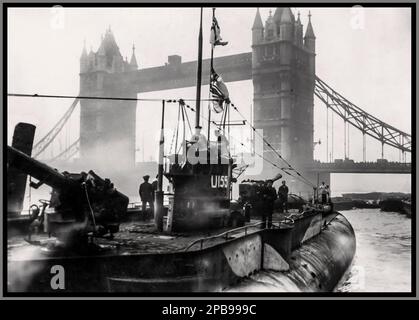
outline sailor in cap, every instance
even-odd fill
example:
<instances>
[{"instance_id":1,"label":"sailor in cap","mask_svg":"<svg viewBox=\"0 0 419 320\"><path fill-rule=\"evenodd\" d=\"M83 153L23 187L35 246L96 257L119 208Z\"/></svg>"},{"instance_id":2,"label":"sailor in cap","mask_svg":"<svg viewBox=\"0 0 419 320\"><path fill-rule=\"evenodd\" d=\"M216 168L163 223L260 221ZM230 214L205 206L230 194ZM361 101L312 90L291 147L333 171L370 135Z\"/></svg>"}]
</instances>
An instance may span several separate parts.
<instances>
[{"instance_id":1,"label":"sailor in cap","mask_svg":"<svg viewBox=\"0 0 419 320\"><path fill-rule=\"evenodd\" d=\"M146 211L147 205L148 202L151 211L154 212L153 195L153 190L152 186L149 182L150 175L145 175L144 177L143 175L144 182L140 185L139 189L139 193L142 203L142 211L143 215Z\"/></svg>"},{"instance_id":2,"label":"sailor in cap","mask_svg":"<svg viewBox=\"0 0 419 320\"><path fill-rule=\"evenodd\" d=\"M273 187L273 180L271 179L267 179L269 180L266 180L262 188L263 205L262 216L262 220L263 224L261 226L262 229L268 227L266 228L271 228L272 226L272 218L274 207L274 203L277 198L276 190ZM266 224L267 221L267 226Z\"/></svg>"}]
</instances>

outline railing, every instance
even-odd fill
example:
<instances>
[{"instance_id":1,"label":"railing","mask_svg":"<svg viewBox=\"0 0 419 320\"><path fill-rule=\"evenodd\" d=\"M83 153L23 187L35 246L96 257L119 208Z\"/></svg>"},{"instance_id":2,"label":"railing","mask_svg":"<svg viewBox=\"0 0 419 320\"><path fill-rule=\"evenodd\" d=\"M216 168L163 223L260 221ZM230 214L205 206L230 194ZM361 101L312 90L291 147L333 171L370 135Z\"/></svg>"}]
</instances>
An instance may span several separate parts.
<instances>
[{"instance_id":1,"label":"railing","mask_svg":"<svg viewBox=\"0 0 419 320\"><path fill-rule=\"evenodd\" d=\"M138 202L132 202L128 203L127 209L137 209L142 208L142 202L140 201ZM175 194L173 193L164 193L164 196L172 196ZM169 203L170 202L166 199L164 199L164 205L168 205ZM147 208L149 208L149 206L147 203Z\"/></svg>"},{"instance_id":2,"label":"railing","mask_svg":"<svg viewBox=\"0 0 419 320\"><path fill-rule=\"evenodd\" d=\"M204 247L204 242L215 239L222 238L226 241L228 240L230 235L233 233L244 231L245 236L248 235L248 229L260 227L260 226L265 224L266 226L266 222L259 222L253 224L233 229L224 232L216 235L211 236L198 239L190 243L184 250L184 251L188 251L190 248L199 243L200 245L200 249L201 251ZM286 217L285 216L285 220L278 221L278 225L272 224L272 229L277 229L281 228L281 224L285 224L287 225L294 224L294 220L290 218Z\"/></svg>"},{"instance_id":3,"label":"railing","mask_svg":"<svg viewBox=\"0 0 419 320\"><path fill-rule=\"evenodd\" d=\"M247 231L250 228L254 228L259 226L265 224L264 222L261 222L241 227L229 230L225 232L215 235L198 239L190 243L183 251L187 251L192 247L198 243L200 243L200 248L202 251L204 241L207 241L215 239L224 237L226 241L227 240L228 240L229 236L233 233L244 230L246 236L248 234Z\"/></svg>"},{"instance_id":4,"label":"railing","mask_svg":"<svg viewBox=\"0 0 419 320\"><path fill-rule=\"evenodd\" d=\"M367 173L368 172L391 172L410 173L412 169L411 163L397 162L382 161L372 162L364 162L344 161L326 162L326 163L315 161L310 169L314 171L324 170L332 172L335 171L337 172L342 171L359 171Z\"/></svg>"},{"instance_id":5,"label":"railing","mask_svg":"<svg viewBox=\"0 0 419 320\"><path fill-rule=\"evenodd\" d=\"M142 204L141 202L131 202L130 204L129 202L127 209L134 209L141 208Z\"/></svg>"}]
</instances>

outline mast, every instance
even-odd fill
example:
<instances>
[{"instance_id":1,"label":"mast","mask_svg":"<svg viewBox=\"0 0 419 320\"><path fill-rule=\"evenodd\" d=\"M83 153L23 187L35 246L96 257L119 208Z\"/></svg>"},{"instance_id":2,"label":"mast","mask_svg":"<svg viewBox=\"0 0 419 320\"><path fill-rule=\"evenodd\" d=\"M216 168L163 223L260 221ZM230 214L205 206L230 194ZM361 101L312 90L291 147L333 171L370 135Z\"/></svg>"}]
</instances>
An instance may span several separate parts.
<instances>
[{"instance_id":1,"label":"mast","mask_svg":"<svg viewBox=\"0 0 419 320\"><path fill-rule=\"evenodd\" d=\"M209 98L211 98L211 81L213 66L213 59L214 49L214 45L211 45L211 49L210 68L209 89ZM207 122L208 129L207 127L208 133L208 138L207 142L208 146L207 147L209 148L210 139L210 135L211 117L211 103L209 100L208 105L208 124ZM215 14L215 8L212 8L212 23L211 21L212 25L214 20Z\"/></svg>"},{"instance_id":2,"label":"mast","mask_svg":"<svg viewBox=\"0 0 419 320\"><path fill-rule=\"evenodd\" d=\"M163 202L164 198L163 185L163 176L164 170L163 166L164 158L164 128L165 106L165 100L162 100L162 105L161 128L160 136L159 151L158 175L158 187L155 193L155 199L154 212L155 224L158 231L163 231Z\"/></svg>"},{"instance_id":3,"label":"mast","mask_svg":"<svg viewBox=\"0 0 419 320\"><path fill-rule=\"evenodd\" d=\"M203 9L201 6L200 13L200 24L198 42L198 60L197 75L196 106L196 110L195 127L199 126L200 124L200 113L201 91L202 69L202 41L203 43L202 36L202 21Z\"/></svg>"}]
</instances>

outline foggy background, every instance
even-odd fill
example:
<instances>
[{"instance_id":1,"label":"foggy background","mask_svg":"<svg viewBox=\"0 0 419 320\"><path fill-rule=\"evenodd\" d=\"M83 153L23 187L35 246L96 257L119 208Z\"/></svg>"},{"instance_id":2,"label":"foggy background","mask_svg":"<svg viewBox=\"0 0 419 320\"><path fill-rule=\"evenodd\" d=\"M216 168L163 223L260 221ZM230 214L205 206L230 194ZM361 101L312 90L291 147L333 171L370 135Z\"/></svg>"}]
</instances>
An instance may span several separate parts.
<instances>
[{"instance_id":1,"label":"foggy background","mask_svg":"<svg viewBox=\"0 0 419 320\"><path fill-rule=\"evenodd\" d=\"M122 55L131 58L133 43L136 48L136 56L140 69L164 65L168 55L179 54L183 62L197 59L198 8L69 8L65 9L39 8L8 8L8 93L29 93L67 95L77 95L79 87L79 60L85 39L87 50L97 51L102 35L110 25ZM295 16L299 10L305 31L309 9L316 38L316 75L352 102L381 120L411 134L411 18L409 9L377 8L358 9L348 8L292 8ZM37 126L35 142L45 135L70 106L72 100L10 97L8 101L8 144L10 144L13 130L16 122L30 122ZM219 8L216 12L223 39L230 42L226 47L216 47L215 57L251 51L251 29L257 8ZM333 174L331 183L333 196L342 192L395 191L410 192L410 175L373 175ZM136 160L141 161L156 160L160 122L160 103L150 102L138 102L137 109ZM253 96L252 81L241 81L227 84L232 101L249 120ZM323 142L315 147L315 158L326 162L326 107L315 97L315 125L314 139ZM78 107L51 149L57 153L77 139L79 134L79 112ZM138 95L142 98L195 98L195 87L142 94ZM334 158L344 158L343 144L343 121L334 115ZM350 158L362 162L362 133L350 127ZM211 8L205 8L203 22L204 40L203 57L210 58L210 47L208 41L211 22ZM381 156L381 144L367 136L367 161L374 161ZM391 161L399 161L400 154L398 150L385 146L385 158ZM174 129L177 109L173 107L168 113L166 119L167 127ZM245 140L249 131L248 127L243 127L244 132L238 132L234 135ZM262 19L264 24L271 8L261 8ZM208 98L208 86L203 86L202 97ZM232 112L232 120L241 119ZM354 19L359 22L354 28ZM202 107L206 112L206 103ZM331 131L329 127L329 144Z\"/></svg>"}]
</instances>

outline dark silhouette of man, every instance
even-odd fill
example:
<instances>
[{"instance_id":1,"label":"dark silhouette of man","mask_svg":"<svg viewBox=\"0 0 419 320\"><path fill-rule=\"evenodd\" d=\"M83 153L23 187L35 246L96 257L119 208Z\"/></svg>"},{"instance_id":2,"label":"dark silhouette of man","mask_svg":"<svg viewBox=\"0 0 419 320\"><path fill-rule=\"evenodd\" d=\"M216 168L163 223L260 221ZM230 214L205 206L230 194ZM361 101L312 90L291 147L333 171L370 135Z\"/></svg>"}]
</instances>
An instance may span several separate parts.
<instances>
[{"instance_id":1,"label":"dark silhouette of man","mask_svg":"<svg viewBox=\"0 0 419 320\"><path fill-rule=\"evenodd\" d=\"M266 221L268 222L267 227L271 229L272 223L272 216L274 208L274 202L277 198L276 190L273 187L273 181L271 180L267 180L262 190L263 202L262 223L263 221L262 228L266 228Z\"/></svg>"},{"instance_id":2,"label":"dark silhouette of man","mask_svg":"<svg viewBox=\"0 0 419 320\"><path fill-rule=\"evenodd\" d=\"M327 185L326 187L325 182L322 182L322 183L319 188L319 189L321 196L321 202L322 204L326 204L327 202L327 192L328 194Z\"/></svg>"},{"instance_id":3,"label":"dark silhouette of man","mask_svg":"<svg viewBox=\"0 0 419 320\"><path fill-rule=\"evenodd\" d=\"M144 177L143 175L144 182L140 185L139 189L139 193L142 203L142 212L144 213L146 212L147 204L148 203L150 208L152 212L154 212L153 195L153 190L152 185L148 182L149 180L149 175L145 175Z\"/></svg>"},{"instance_id":4,"label":"dark silhouette of man","mask_svg":"<svg viewBox=\"0 0 419 320\"><path fill-rule=\"evenodd\" d=\"M287 185L285 180L283 180L281 185L278 190L278 195L280 202L282 210L282 212L289 212L287 211L288 207L288 197L289 189Z\"/></svg>"}]
</instances>

